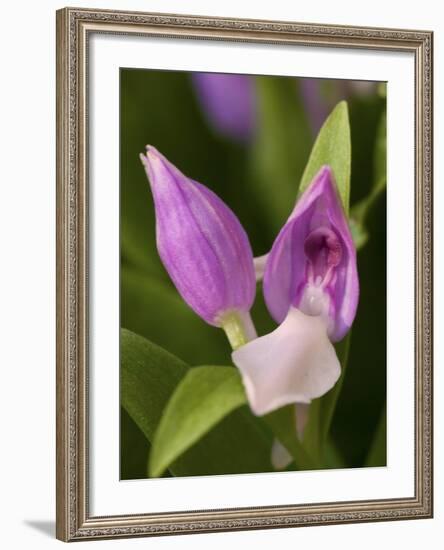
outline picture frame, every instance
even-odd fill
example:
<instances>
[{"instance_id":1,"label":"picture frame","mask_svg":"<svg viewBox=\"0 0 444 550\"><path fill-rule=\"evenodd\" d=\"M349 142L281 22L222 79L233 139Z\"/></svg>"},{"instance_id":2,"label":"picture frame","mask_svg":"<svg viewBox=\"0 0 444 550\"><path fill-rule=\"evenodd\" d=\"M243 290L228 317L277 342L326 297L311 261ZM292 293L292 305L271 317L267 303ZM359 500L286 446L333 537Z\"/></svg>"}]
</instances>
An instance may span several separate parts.
<instances>
[{"instance_id":1,"label":"picture frame","mask_svg":"<svg viewBox=\"0 0 444 550\"><path fill-rule=\"evenodd\" d=\"M433 78L433 33L429 31L406 30L250 20L73 8L65 8L57 12L57 392L56 396L57 418L56 529L58 538L63 541L274 528L427 518L433 515L432 400L433 379L432 364L432 244L433 209L432 198L433 172L432 138ZM209 506L175 510L171 500L163 509L147 512L95 513L92 509L97 500L90 490L100 468L97 457L91 455L92 439L98 437L97 429L91 429L92 414L98 412L91 395L98 385L91 375L90 354L97 336L92 330L91 316L96 315L97 304L92 305L91 283L95 276L91 266L97 265L97 245L91 246L91 229L98 205L97 197L91 200L91 182L94 177L90 147L97 144L97 136L92 137L90 94L97 82L89 73L91 39L95 36L181 41L191 44L247 45L254 44L266 47L310 48L321 52L336 49L340 51L396 53L409 55L414 69L411 92L414 102L403 107L414 120L412 158L412 227L414 292L405 299L412 305L412 339L414 346L411 351L413 391L406 403L410 406L412 451L411 494L405 497L395 493L383 498L335 499L293 504L275 499L268 504L243 506L225 499L220 504L215 493L208 495ZM197 480L189 478L186 486L189 490ZM170 491L173 484L180 480L168 480ZM166 480L152 480L154 496L154 484Z\"/></svg>"}]
</instances>

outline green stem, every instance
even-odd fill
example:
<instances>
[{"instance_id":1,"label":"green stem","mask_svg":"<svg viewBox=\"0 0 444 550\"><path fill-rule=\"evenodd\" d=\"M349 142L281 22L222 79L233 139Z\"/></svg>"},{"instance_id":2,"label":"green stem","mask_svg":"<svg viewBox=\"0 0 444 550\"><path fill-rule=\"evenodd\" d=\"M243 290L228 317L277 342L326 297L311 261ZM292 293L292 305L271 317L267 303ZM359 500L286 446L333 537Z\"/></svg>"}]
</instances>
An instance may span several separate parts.
<instances>
[{"instance_id":1,"label":"green stem","mask_svg":"<svg viewBox=\"0 0 444 550\"><path fill-rule=\"evenodd\" d=\"M221 325L226 334L227 337L233 350L235 350L258 336L249 312L235 311L229 311L221 318Z\"/></svg>"},{"instance_id":2,"label":"green stem","mask_svg":"<svg viewBox=\"0 0 444 550\"><path fill-rule=\"evenodd\" d=\"M263 419L269 426L277 439L290 453L298 469L312 469L318 467L318 462L312 458L299 440L297 433L295 415L291 413L291 418L288 425L288 421L285 417L288 412L289 407L285 407L264 416ZM238 348L257 337L257 333L249 312L231 311L225 314L221 319L221 326L225 332L233 350ZM292 426L288 431L289 424Z\"/></svg>"}]
</instances>

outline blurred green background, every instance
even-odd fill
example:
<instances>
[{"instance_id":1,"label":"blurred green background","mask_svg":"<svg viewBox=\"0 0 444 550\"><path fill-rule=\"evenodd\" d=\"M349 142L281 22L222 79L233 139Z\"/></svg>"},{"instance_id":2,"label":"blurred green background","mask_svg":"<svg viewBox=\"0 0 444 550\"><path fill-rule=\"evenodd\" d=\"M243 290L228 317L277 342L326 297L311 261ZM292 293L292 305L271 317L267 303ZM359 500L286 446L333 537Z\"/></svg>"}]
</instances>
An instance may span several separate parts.
<instances>
[{"instance_id":1,"label":"blurred green background","mask_svg":"<svg viewBox=\"0 0 444 550\"><path fill-rule=\"evenodd\" d=\"M299 182L315 138L313 118L304 91L302 79L273 77L255 77L257 127L252 140L241 142L220 135L210 123L198 99L189 73L178 72L120 69L120 95L121 297L121 326L150 340L191 365L210 364L230 365L231 351L223 331L207 325L183 301L172 284L159 259L155 244L155 220L151 193L139 156L146 144L152 144L185 174L211 188L232 208L247 231L255 256L267 253L293 206ZM357 316L353 328L349 361L343 386L334 415L331 433L331 447L344 466L385 465L386 331L386 201L382 190L366 209L366 228L368 239L357 255L361 292ZM378 166L378 148L386 103L383 85L369 85L362 89L361 83L319 80L315 83L318 88L318 107L328 113L338 100L346 99L349 107L352 145L351 208L359 209L362 200L368 196L385 166ZM150 443L122 407L120 431L122 479L145 478ZM259 334L269 333L275 326L264 305L259 285L252 314Z\"/></svg>"}]
</instances>

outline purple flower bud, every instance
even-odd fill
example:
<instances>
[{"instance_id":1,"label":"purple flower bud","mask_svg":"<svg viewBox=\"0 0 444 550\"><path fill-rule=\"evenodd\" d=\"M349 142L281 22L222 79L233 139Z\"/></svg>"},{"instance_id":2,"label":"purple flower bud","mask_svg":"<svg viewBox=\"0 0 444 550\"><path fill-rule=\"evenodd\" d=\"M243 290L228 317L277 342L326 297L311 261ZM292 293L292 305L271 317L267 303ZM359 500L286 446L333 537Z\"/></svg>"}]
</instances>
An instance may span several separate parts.
<instances>
[{"instance_id":1,"label":"purple flower bud","mask_svg":"<svg viewBox=\"0 0 444 550\"><path fill-rule=\"evenodd\" d=\"M208 323L215 326L223 326L225 317L237 312L241 316L249 311L254 300L255 292L255 278L252 252L248 238L238 219L225 203L210 190L201 184L190 179L183 174L152 146L147 146L145 155L140 155L148 177L153 195L156 217L156 232L157 248L161 259L169 275L185 302Z\"/></svg>"},{"instance_id":2,"label":"purple flower bud","mask_svg":"<svg viewBox=\"0 0 444 550\"><path fill-rule=\"evenodd\" d=\"M251 408L255 414L262 415L285 405L293 403L309 403L313 399L321 396L331 389L340 376L340 365L332 343L341 339L351 327L357 308L359 289L355 248L330 167L324 166L298 201L292 213L276 239L266 260L263 287L266 304L271 314L280 325L277 329L242 346L231 354L233 361L240 370ZM257 260L257 270L259 277L262 260Z\"/></svg>"},{"instance_id":3,"label":"purple flower bud","mask_svg":"<svg viewBox=\"0 0 444 550\"><path fill-rule=\"evenodd\" d=\"M251 138L255 124L255 93L253 79L247 75L203 73L193 73L192 78L198 97L210 123L221 134L239 141L247 141Z\"/></svg>"}]
</instances>

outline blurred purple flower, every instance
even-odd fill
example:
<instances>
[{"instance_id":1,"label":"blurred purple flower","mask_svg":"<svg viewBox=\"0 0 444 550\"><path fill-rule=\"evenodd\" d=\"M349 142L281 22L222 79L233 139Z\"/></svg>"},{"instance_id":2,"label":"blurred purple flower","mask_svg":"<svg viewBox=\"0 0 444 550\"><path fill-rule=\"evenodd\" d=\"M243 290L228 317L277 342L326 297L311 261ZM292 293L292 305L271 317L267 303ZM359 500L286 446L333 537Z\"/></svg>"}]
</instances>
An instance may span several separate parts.
<instances>
[{"instance_id":1,"label":"blurred purple flower","mask_svg":"<svg viewBox=\"0 0 444 550\"><path fill-rule=\"evenodd\" d=\"M276 330L241 347L232 354L233 360L241 372L251 407L256 414L261 415L290 403L307 403L327 392L336 382L340 374L340 366L332 343L342 339L352 325L356 312L359 294L359 287L355 248L330 167L324 166L298 201L292 213L276 239L266 261L263 285L265 301L272 316L280 325Z\"/></svg>"},{"instance_id":2,"label":"blurred purple flower","mask_svg":"<svg viewBox=\"0 0 444 550\"><path fill-rule=\"evenodd\" d=\"M321 80L314 78L299 78L301 96L305 107L307 116L313 135L316 137L330 110L330 105L323 99L321 91Z\"/></svg>"},{"instance_id":3,"label":"blurred purple flower","mask_svg":"<svg viewBox=\"0 0 444 550\"><path fill-rule=\"evenodd\" d=\"M254 131L256 114L255 109L256 102L253 78L247 75L205 73L193 73L192 77L195 89L203 109L211 126L221 134L239 141L247 141L251 138Z\"/></svg>"},{"instance_id":4,"label":"blurred purple flower","mask_svg":"<svg viewBox=\"0 0 444 550\"><path fill-rule=\"evenodd\" d=\"M299 78L298 81L302 98L308 119L314 136L316 136L321 128L328 114L337 103L343 100L348 100L353 97L362 97L369 96L375 93L377 88L378 83L370 81L344 80L327 81L317 78Z\"/></svg>"},{"instance_id":5,"label":"blurred purple flower","mask_svg":"<svg viewBox=\"0 0 444 550\"><path fill-rule=\"evenodd\" d=\"M211 126L221 134L238 141L249 141L253 136L256 126L256 104L257 100L253 76L245 75L210 73L192 73L192 79L198 98ZM343 80L327 81L317 78L298 78L294 80L300 88L300 93L313 134L317 135L332 107L342 99L347 99L354 95L358 96L371 95L376 91L377 82ZM326 84L330 85L326 91Z\"/></svg>"},{"instance_id":6,"label":"blurred purple flower","mask_svg":"<svg viewBox=\"0 0 444 550\"><path fill-rule=\"evenodd\" d=\"M252 252L248 238L238 219L225 203L210 190L203 185L188 178L152 146L147 146L146 153L140 155L150 183L153 196L156 216L156 238L159 255L169 275L185 302L208 323L215 326L223 326L225 317L236 314L241 318L247 316L254 300L256 287Z\"/></svg>"}]
</instances>

